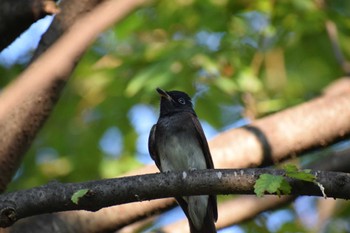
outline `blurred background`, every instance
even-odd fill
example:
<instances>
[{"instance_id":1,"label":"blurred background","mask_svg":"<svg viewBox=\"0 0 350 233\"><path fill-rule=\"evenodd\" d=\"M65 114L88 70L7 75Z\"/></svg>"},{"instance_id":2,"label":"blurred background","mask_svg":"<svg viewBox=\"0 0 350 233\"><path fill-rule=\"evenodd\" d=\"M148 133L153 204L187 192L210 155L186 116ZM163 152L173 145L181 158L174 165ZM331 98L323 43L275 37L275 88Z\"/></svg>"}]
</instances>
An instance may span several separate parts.
<instances>
[{"instance_id":1,"label":"blurred background","mask_svg":"<svg viewBox=\"0 0 350 233\"><path fill-rule=\"evenodd\" d=\"M324 87L345 74L340 59L350 59L350 1L338 0L249 1L207 0L176 0L156 2L136 11L114 27L102 34L83 57L66 87L53 113L37 137L9 188L12 191L41 185L53 180L65 182L75 182L114 177L152 162L147 149L149 129L158 119L159 97L154 88L160 87L166 90L183 90L193 97L194 105L208 139L225 130L247 124L253 120L311 99L319 95ZM249 221L222 231L229 232L317 232L315 224L319 215L317 198L300 197L292 204L282 209L266 212ZM0 84L3 88L25 68L42 34L50 24L52 17L46 17L35 24L9 47L0 54ZM324 232L350 232L349 216L350 210L348 202L337 203L331 221L325 223ZM155 223L157 227L184 216L180 210L176 209L160 217ZM343 142L328 149L331 150L349 147L349 143ZM312 155L301 159L312 160Z\"/></svg>"}]
</instances>

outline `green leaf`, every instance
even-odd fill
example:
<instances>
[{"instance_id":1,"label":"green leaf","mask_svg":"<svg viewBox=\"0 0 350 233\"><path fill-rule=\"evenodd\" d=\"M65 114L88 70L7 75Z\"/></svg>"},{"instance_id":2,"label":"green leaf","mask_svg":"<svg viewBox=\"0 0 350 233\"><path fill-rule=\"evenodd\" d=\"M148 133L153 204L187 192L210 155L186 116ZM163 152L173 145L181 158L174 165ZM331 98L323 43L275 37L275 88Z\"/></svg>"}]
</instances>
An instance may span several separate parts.
<instances>
[{"instance_id":1,"label":"green leaf","mask_svg":"<svg viewBox=\"0 0 350 233\"><path fill-rule=\"evenodd\" d=\"M87 194L89 190L90 189L82 189L77 191L72 195L71 200L73 203L78 204L80 198L81 198Z\"/></svg>"},{"instance_id":2,"label":"green leaf","mask_svg":"<svg viewBox=\"0 0 350 233\"><path fill-rule=\"evenodd\" d=\"M266 193L266 192L271 194L275 193L280 196L282 194L289 194L291 190L289 183L285 180L283 176L276 176L268 174L262 174L256 182L254 186L254 191L258 197L263 197L264 193Z\"/></svg>"},{"instance_id":3,"label":"green leaf","mask_svg":"<svg viewBox=\"0 0 350 233\"><path fill-rule=\"evenodd\" d=\"M290 194L291 192L291 187L289 183L284 179L283 179L280 184L280 186L278 190L277 191L278 196L280 196L280 194L285 194L283 195Z\"/></svg>"},{"instance_id":4,"label":"green leaf","mask_svg":"<svg viewBox=\"0 0 350 233\"><path fill-rule=\"evenodd\" d=\"M283 168L286 172L287 173L297 172L300 170L293 164L287 164L283 166Z\"/></svg>"},{"instance_id":5,"label":"green leaf","mask_svg":"<svg viewBox=\"0 0 350 233\"><path fill-rule=\"evenodd\" d=\"M291 178L300 180L304 181L311 182L315 181L315 176L312 174L310 169L299 170L295 165L291 164L288 164L283 167L284 171L285 169L286 175L286 176Z\"/></svg>"}]
</instances>

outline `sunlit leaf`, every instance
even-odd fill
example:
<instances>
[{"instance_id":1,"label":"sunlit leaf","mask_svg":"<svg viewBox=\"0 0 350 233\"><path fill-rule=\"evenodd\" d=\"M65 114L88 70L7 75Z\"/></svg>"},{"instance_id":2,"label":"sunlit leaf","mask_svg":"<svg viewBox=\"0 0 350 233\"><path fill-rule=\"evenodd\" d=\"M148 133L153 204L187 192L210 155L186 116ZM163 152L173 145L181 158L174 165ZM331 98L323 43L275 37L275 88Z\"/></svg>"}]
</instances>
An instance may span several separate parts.
<instances>
[{"instance_id":1,"label":"sunlit leaf","mask_svg":"<svg viewBox=\"0 0 350 233\"><path fill-rule=\"evenodd\" d=\"M276 175L276 176L268 174L262 174L256 182L254 186L254 191L258 197L262 197L265 193L276 194L280 196L282 194L289 194L291 190L291 186L289 184L284 178L283 176Z\"/></svg>"},{"instance_id":2,"label":"sunlit leaf","mask_svg":"<svg viewBox=\"0 0 350 233\"><path fill-rule=\"evenodd\" d=\"M286 176L292 178L305 181L312 182L317 178L312 174L311 175L311 170L307 169L302 170L298 169L295 165L291 164L286 164L288 165L283 166L284 171L285 169L286 175Z\"/></svg>"},{"instance_id":3,"label":"sunlit leaf","mask_svg":"<svg viewBox=\"0 0 350 233\"><path fill-rule=\"evenodd\" d=\"M86 195L89 191L89 189L82 189L77 191L72 195L71 200L74 204L78 204L79 200L80 199Z\"/></svg>"}]
</instances>

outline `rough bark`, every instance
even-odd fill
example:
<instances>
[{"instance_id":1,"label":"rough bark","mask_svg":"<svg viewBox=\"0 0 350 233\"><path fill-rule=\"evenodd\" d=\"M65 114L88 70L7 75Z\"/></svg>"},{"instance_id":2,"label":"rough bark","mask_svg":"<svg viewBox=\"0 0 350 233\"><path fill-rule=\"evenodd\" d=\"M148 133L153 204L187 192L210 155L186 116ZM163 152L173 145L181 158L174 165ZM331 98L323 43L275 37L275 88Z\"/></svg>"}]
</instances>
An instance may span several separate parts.
<instances>
[{"instance_id":1,"label":"rough bark","mask_svg":"<svg viewBox=\"0 0 350 233\"><path fill-rule=\"evenodd\" d=\"M2 132L6 131L7 138L2 137L2 143L0 149L0 191L5 190L6 186L19 165L23 155L47 118L60 94L60 87L54 91L48 89L58 83L61 88L69 77L70 74L83 52L90 44L96 36L109 26L125 17L129 13L146 2L146 0L133 0L131 1L106 1L105 5L97 10L86 14L83 19L78 19L75 28L69 31L68 35L64 36L51 48L38 59L30 65L26 71L12 84L6 88L0 97L0 127ZM56 41L55 37L62 34L62 28L72 24L78 15L82 18L77 12L88 12L94 6L91 4L83 4L88 1L75 1L77 4L82 3L83 10L80 8L71 9L67 15L67 20L61 19L57 26L53 27L52 32L47 34L41 44L42 47L36 53L35 59ZM56 232L61 232L61 230L74 228L73 226L77 224L77 221L71 222L71 224L66 226L62 226L62 218L67 225L71 219L54 215L49 217L45 218L45 225L46 229L56 229ZM25 227L18 225L10 229L0 229L2 232L19 229L19 232L33 232L36 226L42 225L43 220L39 217L24 223ZM33 98L42 103L48 103L36 105L36 101L28 101ZM86 219L82 219L81 224L86 226ZM150 209L157 210L152 202ZM72 5L74 1L66 1L68 5ZM15 109L20 109L26 114L22 114ZM161 204L154 203L158 206L164 206L164 202ZM61 21L65 22L63 27ZM34 118L30 117L33 115L37 116ZM55 100L50 103L49 100ZM97 1L93 0L89 3Z\"/></svg>"},{"instance_id":2,"label":"rough bark","mask_svg":"<svg viewBox=\"0 0 350 233\"><path fill-rule=\"evenodd\" d=\"M33 215L70 210L85 210L94 211L109 206L127 203L177 196L199 195L206 194L254 194L254 185L261 174L267 174L285 176L286 181L292 186L290 195L299 195L320 196L346 199L350 199L350 175L346 173L322 171L314 171L310 172L315 176L315 181L324 188L324 194L315 182L307 182L286 177L285 170L251 168L253 169L221 169L215 170L211 169L194 171L180 172L172 172L151 174L77 183L72 183L62 184L57 182L53 182L43 186L30 189L4 194L0 196L0 227L6 227L12 224L19 219ZM72 198L75 192L83 189L88 189L87 193L79 198L78 203L73 203Z\"/></svg>"},{"instance_id":3,"label":"rough bark","mask_svg":"<svg viewBox=\"0 0 350 233\"><path fill-rule=\"evenodd\" d=\"M350 107L350 92L346 91L338 94L334 94L324 95L299 105L255 121L248 126L223 132L209 142L210 147L216 167L223 168L231 168L263 166L272 164L312 150L323 148L330 144L343 139L350 135ZM347 85L350 85L350 80L347 80Z\"/></svg>"},{"instance_id":4,"label":"rough bark","mask_svg":"<svg viewBox=\"0 0 350 233\"><path fill-rule=\"evenodd\" d=\"M0 97L0 128L1 132L6 132L6 137L0 138L0 190L3 191L20 163L22 157L42 125L46 120L60 94L62 88L69 78L79 59L84 52L99 34L114 23L122 19L137 7L146 2L145 0L123 1L112 0L102 3L92 11L86 14L74 24L69 32L65 34L45 53L33 63L12 83L3 91ZM60 88L52 89L52 87L57 87L58 83ZM113 9L120 9L117 12Z\"/></svg>"},{"instance_id":5,"label":"rough bark","mask_svg":"<svg viewBox=\"0 0 350 233\"><path fill-rule=\"evenodd\" d=\"M76 56L72 60L65 64L66 68L59 65L50 70L47 69L47 64L56 60L50 57L48 61L40 61L28 67L29 72L25 70L15 82L4 90L5 94L0 95L0 108L3 111L1 115L0 128L5 136L0 139L1 144L0 149L0 172L2 175L0 178L0 191L4 191L8 183L17 169L21 161L23 155L27 150L38 132L50 114L57 101L69 75L69 72L64 74L56 74L56 70L66 70L68 65L75 64ZM73 21L71 16L65 25L60 32L62 34ZM45 48L49 48L56 40L46 41ZM70 9L69 13L72 14L79 12L81 9L74 10ZM46 80L42 82L35 83L36 78L41 78ZM31 71L38 67L42 67L42 70L36 69L37 74ZM75 2L82 2L80 1L69 1L73 6ZM61 11L61 15L67 15L65 11ZM38 57L44 50L36 53ZM61 22L66 22L60 15ZM49 35L58 36L57 34L49 33ZM43 75L41 72L45 72L49 72ZM67 69L73 69L73 66ZM29 80L26 82L23 80Z\"/></svg>"}]
</instances>

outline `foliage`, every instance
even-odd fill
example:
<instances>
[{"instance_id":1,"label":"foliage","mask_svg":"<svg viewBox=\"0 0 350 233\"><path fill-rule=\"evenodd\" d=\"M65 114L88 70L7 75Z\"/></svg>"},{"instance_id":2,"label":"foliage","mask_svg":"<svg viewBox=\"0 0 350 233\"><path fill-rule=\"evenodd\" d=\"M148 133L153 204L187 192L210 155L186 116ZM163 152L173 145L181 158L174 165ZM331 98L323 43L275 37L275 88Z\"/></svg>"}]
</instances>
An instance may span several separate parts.
<instances>
[{"instance_id":1,"label":"foliage","mask_svg":"<svg viewBox=\"0 0 350 233\"><path fill-rule=\"evenodd\" d=\"M292 189L290 185L285 178L290 178L303 181L311 182L315 182L316 177L312 174L310 169L305 169L301 170L292 164L288 164L283 167L285 173L283 176L281 175L261 174L257 180L254 186L254 191L258 197L263 197L264 193L277 194L279 197L281 194L286 195L290 194Z\"/></svg>"},{"instance_id":2,"label":"foliage","mask_svg":"<svg viewBox=\"0 0 350 233\"><path fill-rule=\"evenodd\" d=\"M286 177L287 177L299 180L311 182L315 181L316 177L312 174L310 172L312 171L309 169L305 169L301 170L296 167L296 166L292 164L288 164L283 167L284 171L285 169L286 175L285 173Z\"/></svg>"},{"instance_id":3,"label":"foliage","mask_svg":"<svg viewBox=\"0 0 350 233\"><path fill-rule=\"evenodd\" d=\"M256 182L254 186L255 192L258 197L263 197L264 193L266 192L272 194L277 194L279 197L282 193L283 195L290 194L291 188L291 187L288 182L287 182L283 176L278 175L262 174Z\"/></svg>"}]
</instances>

